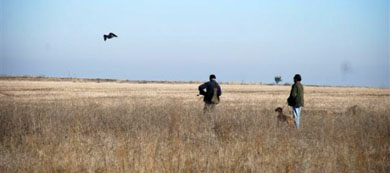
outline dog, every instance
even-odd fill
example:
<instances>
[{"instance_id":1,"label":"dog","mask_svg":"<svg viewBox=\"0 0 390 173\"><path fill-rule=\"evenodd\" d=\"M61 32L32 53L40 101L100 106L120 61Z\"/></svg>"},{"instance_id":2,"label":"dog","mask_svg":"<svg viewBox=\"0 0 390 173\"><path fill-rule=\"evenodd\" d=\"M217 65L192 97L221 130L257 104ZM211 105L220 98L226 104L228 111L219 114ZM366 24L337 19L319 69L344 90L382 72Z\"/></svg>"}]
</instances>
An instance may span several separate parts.
<instances>
[{"instance_id":1,"label":"dog","mask_svg":"<svg viewBox=\"0 0 390 173\"><path fill-rule=\"evenodd\" d=\"M278 112L277 121L278 119L278 125L280 128L281 124L284 124L282 123L287 122L288 125L292 128L294 128L293 117L288 115L283 114L283 108L279 107L278 106L275 110L275 112Z\"/></svg>"}]
</instances>

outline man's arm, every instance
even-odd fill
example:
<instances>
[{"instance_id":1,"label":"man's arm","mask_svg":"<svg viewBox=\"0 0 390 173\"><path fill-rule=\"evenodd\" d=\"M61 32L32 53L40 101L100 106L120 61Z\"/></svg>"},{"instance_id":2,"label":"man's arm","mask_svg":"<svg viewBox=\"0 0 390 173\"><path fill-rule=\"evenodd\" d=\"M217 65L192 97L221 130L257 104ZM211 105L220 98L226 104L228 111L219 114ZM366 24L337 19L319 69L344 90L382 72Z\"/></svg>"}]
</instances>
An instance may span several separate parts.
<instances>
[{"instance_id":1,"label":"man's arm","mask_svg":"<svg viewBox=\"0 0 390 173\"><path fill-rule=\"evenodd\" d=\"M203 90L206 88L207 88L208 83L205 83L203 84L198 87L199 93L200 95L204 95L207 93Z\"/></svg>"},{"instance_id":2,"label":"man's arm","mask_svg":"<svg viewBox=\"0 0 390 173\"><path fill-rule=\"evenodd\" d=\"M222 95L222 91L219 85L217 85L217 95L220 96Z\"/></svg>"},{"instance_id":3,"label":"man's arm","mask_svg":"<svg viewBox=\"0 0 390 173\"><path fill-rule=\"evenodd\" d=\"M302 105L303 108L304 106L304 89L302 85L301 91Z\"/></svg>"},{"instance_id":4,"label":"man's arm","mask_svg":"<svg viewBox=\"0 0 390 173\"><path fill-rule=\"evenodd\" d=\"M298 94L298 90L296 85L294 84L292 87L291 96L294 98L296 98Z\"/></svg>"}]
</instances>

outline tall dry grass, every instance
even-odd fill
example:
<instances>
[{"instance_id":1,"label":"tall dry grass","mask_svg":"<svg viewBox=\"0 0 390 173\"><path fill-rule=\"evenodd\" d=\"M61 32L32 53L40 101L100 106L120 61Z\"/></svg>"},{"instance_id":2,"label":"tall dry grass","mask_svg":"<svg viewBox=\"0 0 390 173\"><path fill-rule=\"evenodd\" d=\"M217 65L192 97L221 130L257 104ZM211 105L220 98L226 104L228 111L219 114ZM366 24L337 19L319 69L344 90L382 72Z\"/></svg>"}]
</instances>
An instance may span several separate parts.
<instances>
[{"instance_id":1,"label":"tall dry grass","mask_svg":"<svg viewBox=\"0 0 390 173\"><path fill-rule=\"evenodd\" d=\"M390 89L305 87L305 106L302 113L301 127L299 131L285 127L277 129L275 107L283 106L291 88L287 86L241 85L222 85L223 93L222 100L215 113L204 115L202 111L203 103L196 95L197 84L149 84L74 82L26 81L14 81L0 80L0 172L390 172Z\"/></svg>"}]
</instances>

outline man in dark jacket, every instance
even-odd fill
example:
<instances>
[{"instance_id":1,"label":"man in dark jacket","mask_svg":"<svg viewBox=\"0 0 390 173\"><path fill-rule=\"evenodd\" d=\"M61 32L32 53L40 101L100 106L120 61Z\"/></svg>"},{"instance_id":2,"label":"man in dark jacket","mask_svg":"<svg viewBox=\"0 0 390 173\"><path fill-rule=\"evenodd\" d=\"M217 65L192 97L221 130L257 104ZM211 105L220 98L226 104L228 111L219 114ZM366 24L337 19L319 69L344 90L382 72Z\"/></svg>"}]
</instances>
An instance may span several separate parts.
<instances>
[{"instance_id":1,"label":"man in dark jacket","mask_svg":"<svg viewBox=\"0 0 390 173\"><path fill-rule=\"evenodd\" d=\"M303 86L301 83L301 76L298 74L297 73L294 77L294 83L292 86L289 98L287 99L289 106L293 107L292 108L294 119L294 123L296 128L299 128L300 119L301 109L304 105L304 91Z\"/></svg>"},{"instance_id":2,"label":"man in dark jacket","mask_svg":"<svg viewBox=\"0 0 390 173\"><path fill-rule=\"evenodd\" d=\"M220 97L222 93L221 89L219 85L216 81L216 76L213 74L211 74L209 78L211 80L199 86L198 91L199 89L199 94L204 96L204 100L203 98L205 104L204 109L204 113L209 112L210 112L214 109L215 105L219 103ZM206 92L205 90L206 88Z\"/></svg>"}]
</instances>

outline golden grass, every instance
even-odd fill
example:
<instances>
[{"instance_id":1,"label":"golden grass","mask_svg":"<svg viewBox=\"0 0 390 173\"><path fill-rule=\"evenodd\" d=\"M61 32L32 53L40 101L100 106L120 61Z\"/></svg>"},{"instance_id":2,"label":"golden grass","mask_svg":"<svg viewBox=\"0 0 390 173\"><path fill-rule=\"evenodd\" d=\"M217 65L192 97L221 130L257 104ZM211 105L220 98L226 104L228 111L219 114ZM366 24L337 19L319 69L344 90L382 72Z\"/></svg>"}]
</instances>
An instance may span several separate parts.
<instances>
[{"instance_id":1,"label":"golden grass","mask_svg":"<svg viewBox=\"0 0 390 173\"><path fill-rule=\"evenodd\" d=\"M203 104L200 98L196 97L198 84L139 84L135 83L48 81L6 80L0 81L0 172L289 172L390 172L390 89L319 87L305 87L305 106L302 113L301 129L298 131L287 128L277 128L275 108L284 105L289 92L290 86L240 85L221 85L223 91L222 100L214 114L202 115Z\"/></svg>"}]
</instances>

